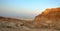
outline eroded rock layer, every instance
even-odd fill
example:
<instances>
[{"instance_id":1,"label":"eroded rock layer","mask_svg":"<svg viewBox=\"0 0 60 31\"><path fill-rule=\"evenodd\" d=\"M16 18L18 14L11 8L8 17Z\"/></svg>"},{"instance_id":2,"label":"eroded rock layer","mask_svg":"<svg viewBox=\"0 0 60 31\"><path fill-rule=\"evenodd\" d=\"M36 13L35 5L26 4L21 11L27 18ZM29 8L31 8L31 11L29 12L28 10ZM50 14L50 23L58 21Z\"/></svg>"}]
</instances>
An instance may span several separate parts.
<instances>
[{"instance_id":1,"label":"eroded rock layer","mask_svg":"<svg viewBox=\"0 0 60 31\"><path fill-rule=\"evenodd\" d=\"M58 8L53 8L47 9L43 12L35 17L34 21L33 22L36 26L37 27L46 27L53 28L51 27L58 29L56 28L60 29L60 7Z\"/></svg>"}]
</instances>

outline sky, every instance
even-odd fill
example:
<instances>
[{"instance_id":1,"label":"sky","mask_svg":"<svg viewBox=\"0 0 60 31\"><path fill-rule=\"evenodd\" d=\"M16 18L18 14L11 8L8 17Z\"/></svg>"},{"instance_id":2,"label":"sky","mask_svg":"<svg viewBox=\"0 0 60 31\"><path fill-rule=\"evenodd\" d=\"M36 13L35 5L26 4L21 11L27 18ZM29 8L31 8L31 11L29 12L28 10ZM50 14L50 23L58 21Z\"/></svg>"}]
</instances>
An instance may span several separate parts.
<instances>
[{"instance_id":1,"label":"sky","mask_svg":"<svg viewBox=\"0 0 60 31\"><path fill-rule=\"evenodd\" d=\"M47 8L51 8L60 7L60 0L0 0L0 16L15 17L20 18L27 18L32 19L33 18L42 12Z\"/></svg>"}]
</instances>

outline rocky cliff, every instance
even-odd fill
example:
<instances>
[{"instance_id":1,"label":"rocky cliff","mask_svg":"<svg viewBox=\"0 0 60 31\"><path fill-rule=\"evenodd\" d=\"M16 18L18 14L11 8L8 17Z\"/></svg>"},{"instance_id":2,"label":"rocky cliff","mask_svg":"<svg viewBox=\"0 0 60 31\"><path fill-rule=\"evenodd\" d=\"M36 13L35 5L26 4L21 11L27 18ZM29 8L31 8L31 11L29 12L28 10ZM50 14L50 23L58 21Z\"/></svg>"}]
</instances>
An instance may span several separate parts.
<instances>
[{"instance_id":1,"label":"rocky cliff","mask_svg":"<svg viewBox=\"0 0 60 31\"><path fill-rule=\"evenodd\" d=\"M37 27L46 27L53 28L51 27L60 29L60 7L58 8L53 8L47 9L43 12L35 17L35 18L33 22L36 26Z\"/></svg>"}]
</instances>

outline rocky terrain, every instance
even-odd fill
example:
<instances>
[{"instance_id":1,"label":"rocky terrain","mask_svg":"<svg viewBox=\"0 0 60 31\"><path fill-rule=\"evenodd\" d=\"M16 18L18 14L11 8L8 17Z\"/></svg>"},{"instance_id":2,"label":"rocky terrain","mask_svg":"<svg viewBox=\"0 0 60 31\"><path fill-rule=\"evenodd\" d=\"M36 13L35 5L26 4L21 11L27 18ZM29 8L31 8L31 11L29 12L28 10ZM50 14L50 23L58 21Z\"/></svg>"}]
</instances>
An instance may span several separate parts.
<instances>
[{"instance_id":1,"label":"rocky terrain","mask_svg":"<svg viewBox=\"0 0 60 31\"><path fill-rule=\"evenodd\" d=\"M35 18L33 22L36 26L37 27L44 27L42 28L46 27L44 28L50 28L59 29L60 31L60 7L58 8L53 8L47 9L43 12L35 17Z\"/></svg>"},{"instance_id":2,"label":"rocky terrain","mask_svg":"<svg viewBox=\"0 0 60 31\"><path fill-rule=\"evenodd\" d=\"M0 16L0 31L60 31L60 8L50 8L52 9L47 9L43 12L35 17L34 20L30 21L29 21L18 19L5 17Z\"/></svg>"}]
</instances>

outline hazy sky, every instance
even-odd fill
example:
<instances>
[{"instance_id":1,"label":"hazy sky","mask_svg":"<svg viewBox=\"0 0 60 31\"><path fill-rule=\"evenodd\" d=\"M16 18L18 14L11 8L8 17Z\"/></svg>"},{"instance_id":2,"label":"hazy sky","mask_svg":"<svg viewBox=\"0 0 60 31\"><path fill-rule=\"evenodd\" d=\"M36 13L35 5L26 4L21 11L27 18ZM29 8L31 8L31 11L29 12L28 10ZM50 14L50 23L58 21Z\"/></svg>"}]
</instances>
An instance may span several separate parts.
<instances>
[{"instance_id":1,"label":"hazy sky","mask_svg":"<svg viewBox=\"0 0 60 31\"><path fill-rule=\"evenodd\" d=\"M28 18L33 18L44 10L44 9L49 8L60 7L60 0L0 0L0 16L4 16L15 17Z\"/></svg>"}]
</instances>

